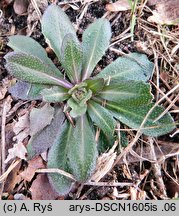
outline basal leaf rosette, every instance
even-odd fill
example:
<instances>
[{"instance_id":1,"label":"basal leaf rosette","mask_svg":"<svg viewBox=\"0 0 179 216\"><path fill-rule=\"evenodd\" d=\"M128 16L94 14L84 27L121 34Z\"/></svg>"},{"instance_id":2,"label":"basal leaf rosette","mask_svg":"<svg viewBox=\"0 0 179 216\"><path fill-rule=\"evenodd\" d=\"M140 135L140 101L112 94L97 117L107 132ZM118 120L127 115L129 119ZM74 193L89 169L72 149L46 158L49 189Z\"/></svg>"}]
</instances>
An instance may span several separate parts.
<instances>
[{"instance_id":1,"label":"basal leaf rosette","mask_svg":"<svg viewBox=\"0 0 179 216\"><path fill-rule=\"evenodd\" d=\"M74 183L74 179L79 182L85 182L94 171L98 154L98 149L107 149L114 144L116 134L115 129L118 121L138 131L149 110L155 105L153 102L154 97L151 93L151 86L147 82L151 77L153 73L153 63L149 61L146 55L139 53L133 53L127 54L117 59L105 68L97 75L93 76L94 69L110 45L111 29L109 21L103 18L98 19L87 27L82 36L82 43L78 40L75 30L69 19L60 7L53 4L47 8L42 18L42 31L48 44L53 50L62 66L64 68L65 74L60 71L48 57L43 47L30 37L24 36L10 36L8 46L15 50L5 56L6 62L6 67L9 73L17 79L17 83L8 90L14 98L25 100L41 100L47 103L33 109L30 115L30 121L31 135L28 146L28 158L31 158L48 150L48 161L47 166L51 169L59 169L73 175L73 179L58 173L49 174L49 179L55 190L62 194L68 193ZM141 132L148 136L160 136L170 132L176 127L172 117L169 113L164 113L165 109L161 106L156 106L146 120ZM95 131L100 128L100 133L98 141L95 138ZM123 133L124 138L127 139Z\"/></svg>"}]
</instances>

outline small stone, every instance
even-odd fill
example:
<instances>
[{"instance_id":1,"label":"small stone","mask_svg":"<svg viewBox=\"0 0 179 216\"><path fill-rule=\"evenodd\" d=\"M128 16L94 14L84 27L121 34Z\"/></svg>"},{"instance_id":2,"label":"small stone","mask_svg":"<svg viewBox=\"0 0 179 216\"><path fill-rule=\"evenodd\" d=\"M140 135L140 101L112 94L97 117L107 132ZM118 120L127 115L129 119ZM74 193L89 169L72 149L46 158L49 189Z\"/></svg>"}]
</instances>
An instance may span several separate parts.
<instances>
[{"instance_id":1,"label":"small stone","mask_svg":"<svg viewBox=\"0 0 179 216\"><path fill-rule=\"evenodd\" d=\"M14 5L13 3L13 8L16 14L21 15L25 13L26 11L27 13L28 4L29 4L28 0L15 0Z\"/></svg>"}]
</instances>

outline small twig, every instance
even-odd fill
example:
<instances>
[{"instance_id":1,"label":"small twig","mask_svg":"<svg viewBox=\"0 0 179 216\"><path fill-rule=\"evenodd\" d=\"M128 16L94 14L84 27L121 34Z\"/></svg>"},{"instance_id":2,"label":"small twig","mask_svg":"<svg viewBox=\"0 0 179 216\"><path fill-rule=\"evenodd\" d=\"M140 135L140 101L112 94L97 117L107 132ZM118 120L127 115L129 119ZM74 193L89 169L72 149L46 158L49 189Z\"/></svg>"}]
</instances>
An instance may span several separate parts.
<instances>
[{"instance_id":1,"label":"small twig","mask_svg":"<svg viewBox=\"0 0 179 216\"><path fill-rule=\"evenodd\" d=\"M82 200L86 198L95 188L96 187L90 187L90 189L85 192L79 199L80 200Z\"/></svg>"},{"instance_id":2,"label":"small twig","mask_svg":"<svg viewBox=\"0 0 179 216\"><path fill-rule=\"evenodd\" d=\"M156 70L155 69L156 73L156 77L157 89L159 89L160 85L159 78L160 80L160 74L158 66L158 56L154 48L152 47L154 55L155 68ZM159 91L157 91L156 95L156 99L158 102L159 96Z\"/></svg>"},{"instance_id":3,"label":"small twig","mask_svg":"<svg viewBox=\"0 0 179 216\"><path fill-rule=\"evenodd\" d=\"M176 96L175 98L171 103L159 116L153 121L154 123L160 119L169 111L172 106L173 108L173 106L177 100L178 100L179 96Z\"/></svg>"},{"instance_id":4,"label":"small twig","mask_svg":"<svg viewBox=\"0 0 179 216\"><path fill-rule=\"evenodd\" d=\"M134 183L120 182L110 182L112 183L108 182L89 182L91 181L84 183L84 185L96 186L100 187L98 186L113 187L121 187L130 186L134 186Z\"/></svg>"},{"instance_id":5,"label":"small twig","mask_svg":"<svg viewBox=\"0 0 179 216\"><path fill-rule=\"evenodd\" d=\"M140 159L141 160L145 161L149 161L150 163L154 163L157 161L145 158L142 156L141 156L138 154L132 149L129 150L129 151L131 155L132 155Z\"/></svg>"},{"instance_id":6,"label":"small twig","mask_svg":"<svg viewBox=\"0 0 179 216\"><path fill-rule=\"evenodd\" d=\"M177 180L176 178L176 180L163 168L164 173L177 185L179 186L179 184Z\"/></svg>"},{"instance_id":7,"label":"small twig","mask_svg":"<svg viewBox=\"0 0 179 216\"><path fill-rule=\"evenodd\" d=\"M121 38L109 45L111 46L108 47L111 47L118 43L131 37L132 35L133 34L129 33L127 34Z\"/></svg>"},{"instance_id":8,"label":"small twig","mask_svg":"<svg viewBox=\"0 0 179 216\"><path fill-rule=\"evenodd\" d=\"M119 142L118 145L119 145L119 149L120 153L122 150L121 139L120 126L120 122L117 121L116 130L117 128L116 132L117 130L117 134Z\"/></svg>"},{"instance_id":9,"label":"small twig","mask_svg":"<svg viewBox=\"0 0 179 216\"><path fill-rule=\"evenodd\" d=\"M165 185L162 177L161 170L161 165L158 163L157 158L155 152L154 146L153 143L153 139L151 138L149 138L150 145L151 151L151 155L153 159L155 162L156 163L152 163L152 169L154 173L155 179L156 177L156 182L158 187L164 196L165 197L167 197Z\"/></svg>"},{"instance_id":10,"label":"small twig","mask_svg":"<svg viewBox=\"0 0 179 216\"><path fill-rule=\"evenodd\" d=\"M93 2L97 2L100 0L72 0L70 1L71 0L67 1L59 2L58 5L62 5L69 4L78 3L79 2L83 4L84 2L84 4L92 2L95 3Z\"/></svg>"},{"instance_id":11,"label":"small twig","mask_svg":"<svg viewBox=\"0 0 179 216\"><path fill-rule=\"evenodd\" d=\"M39 18L40 21L42 16L40 9L39 11L39 8L37 4L36 0L31 0L31 2Z\"/></svg>"},{"instance_id":12,"label":"small twig","mask_svg":"<svg viewBox=\"0 0 179 216\"><path fill-rule=\"evenodd\" d=\"M161 88L159 88L155 85L156 84L151 81L151 80L149 81L157 90L158 91L159 91L160 95L161 93L163 97L164 96L166 95L159 89ZM166 97L166 99L170 105L172 102L172 100L168 97ZM173 105L176 109L178 107L174 105ZM172 88L168 89L171 90L171 89Z\"/></svg>"},{"instance_id":13,"label":"small twig","mask_svg":"<svg viewBox=\"0 0 179 216\"><path fill-rule=\"evenodd\" d=\"M110 44L110 46L114 45L115 41L116 41L124 37L125 34L126 36L126 32L127 34L130 30L130 27L129 27L122 32L122 33L111 39L112 42L114 42Z\"/></svg>"},{"instance_id":14,"label":"small twig","mask_svg":"<svg viewBox=\"0 0 179 216\"><path fill-rule=\"evenodd\" d=\"M122 51L123 50L116 49L112 47L110 47L109 50L112 51L121 56L125 55L127 54Z\"/></svg>"},{"instance_id":15,"label":"small twig","mask_svg":"<svg viewBox=\"0 0 179 216\"><path fill-rule=\"evenodd\" d=\"M0 10L0 18L1 18L3 14L2 10Z\"/></svg>"},{"instance_id":16,"label":"small twig","mask_svg":"<svg viewBox=\"0 0 179 216\"><path fill-rule=\"evenodd\" d=\"M5 101L3 107L2 115L1 130L1 176L5 171L5 162L4 164L5 158L5 128L6 122L7 106L8 102L9 98L9 96Z\"/></svg>"},{"instance_id":17,"label":"small twig","mask_svg":"<svg viewBox=\"0 0 179 216\"><path fill-rule=\"evenodd\" d=\"M20 102L16 103L8 113L6 116L6 124L12 119L18 109L23 105L29 102L29 101L24 102L22 101L18 101Z\"/></svg>"},{"instance_id":18,"label":"small twig","mask_svg":"<svg viewBox=\"0 0 179 216\"><path fill-rule=\"evenodd\" d=\"M63 170L54 168L50 168L52 169L40 169L36 170L36 173L53 173L60 174L74 181L77 181L73 175Z\"/></svg>"},{"instance_id":19,"label":"small twig","mask_svg":"<svg viewBox=\"0 0 179 216\"><path fill-rule=\"evenodd\" d=\"M169 53L168 49L164 40L164 36L163 33L161 33L161 31L159 24L158 26L158 30L159 34L160 32L161 34L160 38L160 39L165 50L168 56L170 62L172 59L172 58Z\"/></svg>"},{"instance_id":20,"label":"small twig","mask_svg":"<svg viewBox=\"0 0 179 216\"><path fill-rule=\"evenodd\" d=\"M127 128L125 129L115 129L116 131L120 131L118 130L123 131L135 131L139 130L139 128ZM145 127L141 128L141 130L155 129L161 128L164 126L151 126L149 127ZM173 125L174 126L179 125L177 123L173 123L171 124L167 124L171 126Z\"/></svg>"},{"instance_id":21,"label":"small twig","mask_svg":"<svg viewBox=\"0 0 179 216\"><path fill-rule=\"evenodd\" d=\"M177 129L174 133L169 136L172 138L177 134L179 134L179 129Z\"/></svg>"},{"instance_id":22,"label":"small twig","mask_svg":"<svg viewBox=\"0 0 179 216\"><path fill-rule=\"evenodd\" d=\"M1 183L7 178L9 174L21 161L21 159L19 159L17 160L12 162L12 163L6 171L5 173L4 171L4 174L0 176L0 183Z\"/></svg>"},{"instance_id":23,"label":"small twig","mask_svg":"<svg viewBox=\"0 0 179 216\"><path fill-rule=\"evenodd\" d=\"M165 60L170 66L177 75L178 77L179 72L178 71L171 63L165 55L161 53L157 50L155 51L158 52Z\"/></svg>"}]
</instances>

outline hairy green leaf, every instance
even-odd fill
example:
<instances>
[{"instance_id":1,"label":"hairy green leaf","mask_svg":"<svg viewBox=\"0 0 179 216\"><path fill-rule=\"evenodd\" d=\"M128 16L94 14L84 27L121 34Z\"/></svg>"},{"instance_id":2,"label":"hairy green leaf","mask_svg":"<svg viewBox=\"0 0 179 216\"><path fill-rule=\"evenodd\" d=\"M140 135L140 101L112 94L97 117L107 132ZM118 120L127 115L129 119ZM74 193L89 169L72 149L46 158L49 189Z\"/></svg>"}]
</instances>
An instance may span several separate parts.
<instances>
[{"instance_id":1,"label":"hairy green leaf","mask_svg":"<svg viewBox=\"0 0 179 216\"><path fill-rule=\"evenodd\" d=\"M88 103L88 113L93 122L100 128L101 128L106 135L110 137L113 135L115 128L116 123L114 119L113 118L112 114L106 109L100 105L95 102L91 100Z\"/></svg>"},{"instance_id":2,"label":"hairy green leaf","mask_svg":"<svg viewBox=\"0 0 179 216\"><path fill-rule=\"evenodd\" d=\"M54 108L49 104L45 104L43 107L39 108L33 108L30 114L30 136L33 136L42 131L46 126L50 124L53 118L54 114ZM38 122L37 120L38 118Z\"/></svg>"},{"instance_id":3,"label":"hairy green leaf","mask_svg":"<svg viewBox=\"0 0 179 216\"><path fill-rule=\"evenodd\" d=\"M86 115L84 115L76 119L76 125L74 129L73 130L73 136L71 136L69 152L69 160L70 168L72 169L72 173L76 178L77 180L82 181L86 180L94 170L95 168L96 161L97 157L97 144L96 146L94 135L87 119Z\"/></svg>"},{"instance_id":4,"label":"hairy green leaf","mask_svg":"<svg viewBox=\"0 0 179 216\"><path fill-rule=\"evenodd\" d=\"M87 83L87 89L89 89L95 94L100 92L98 91L101 91L103 89L104 85L104 79L100 78L102 79L91 79L85 80L85 83Z\"/></svg>"},{"instance_id":5,"label":"hairy green leaf","mask_svg":"<svg viewBox=\"0 0 179 216\"><path fill-rule=\"evenodd\" d=\"M119 104L111 102L106 102L106 106L112 113L114 117L118 119L123 123L136 130L138 130L145 117L149 111L154 105L153 103L147 104L148 105L136 106L130 106L130 104L122 103ZM172 131L175 127L173 120L170 114L168 113L166 114L157 121L154 120L164 111L164 107L158 106L154 108L154 109L147 119L141 131L143 133L146 135L155 137L163 135L168 133Z\"/></svg>"},{"instance_id":6,"label":"hairy green leaf","mask_svg":"<svg viewBox=\"0 0 179 216\"><path fill-rule=\"evenodd\" d=\"M41 92L43 89L47 89L53 87L50 85L36 84L30 84L30 88L28 94L30 97L39 97L37 98L42 99Z\"/></svg>"},{"instance_id":7,"label":"hairy green leaf","mask_svg":"<svg viewBox=\"0 0 179 216\"><path fill-rule=\"evenodd\" d=\"M43 101L55 103L55 102L59 103L57 102L61 102L69 98L71 96L68 94L68 90L62 87L58 86L54 86L52 87L47 89L43 89L41 92L41 93L43 100Z\"/></svg>"},{"instance_id":8,"label":"hairy green leaf","mask_svg":"<svg viewBox=\"0 0 179 216\"><path fill-rule=\"evenodd\" d=\"M43 33L45 37L47 42L54 51L60 61L61 59L61 50L62 42L64 38L67 34L74 34L72 35L76 36L76 34L75 30L72 25L68 17L63 11L61 8L53 4L51 4L46 10L42 18L42 33Z\"/></svg>"},{"instance_id":9,"label":"hairy green leaf","mask_svg":"<svg viewBox=\"0 0 179 216\"><path fill-rule=\"evenodd\" d=\"M110 149L114 144L115 140L115 137L113 136L107 136L101 129L100 134L98 140L98 151L101 153L103 153Z\"/></svg>"},{"instance_id":10,"label":"hairy green leaf","mask_svg":"<svg viewBox=\"0 0 179 216\"><path fill-rule=\"evenodd\" d=\"M87 109L87 104L85 103L78 103L72 98L70 98L67 102L68 106L72 109L70 112L71 117L75 118L80 116L84 114L85 114L85 113Z\"/></svg>"},{"instance_id":11,"label":"hairy green leaf","mask_svg":"<svg viewBox=\"0 0 179 216\"><path fill-rule=\"evenodd\" d=\"M80 43L74 35L70 34L69 34L65 36L65 37L62 44L62 58L61 62L70 80L74 83L79 83L79 82L81 79L82 59L82 48Z\"/></svg>"},{"instance_id":12,"label":"hairy green leaf","mask_svg":"<svg viewBox=\"0 0 179 216\"><path fill-rule=\"evenodd\" d=\"M6 67L10 74L21 80L26 81L31 83L44 84L59 85L67 88L71 88L72 87L71 83L70 83L65 80L61 78L56 77L53 71L39 59L33 56L28 54L15 52L11 52L5 56L5 58L7 62Z\"/></svg>"},{"instance_id":13,"label":"hairy green leaf","mask_svg":"<svg viewBox=\"0 0 179 216\"><path fill-rule=\"evenodd\" d=\"M55 75L59 77L63 77L62 73L58 70L50 58L49 59L45 50L38 42L31 38L27 36L17 35L13 36L11 36L9 37L9 41L7 45L12 48L15 52L20 52L28 54L33 55L33 56L38 58L48 66L54 72L54 76Z\"/></svg>"},{"instance_id":14,"label":"hairy green leaf","mask_svg":"<svg viewBox=\"0 0 179 216\"><path fill-rule=\"evenodd\" d=\"M29 159L44 152L49 148L55 143L57 138L59 135L63 124L65 119L65 117L62 110L58 107L55 107L55 112L53 120L52 120L50 125L48 125L41 131L30 138L29 143L27 147L28 153L28 157ZM38 116L42 115L43 117L43 112Z\"/></svg>"},{"instance_id":15,"label":"hairy green leaf","mask_svg":"<svg viewBox=\"0 0 179 216\"><path fill-rule=\"evenodd\" d=\"M89 78L96 65L105 53L106 50L108 49L111 36L111 29L109 21L105 19L102 18L97 20L88 27L84 32L82 37L83 55L83 74L82 80Z\"/></svg>"},{"instance_id":16,"label":"hairy green leaf","mask_svg":"<svg viewBox=\"0 0 179 216\"><path fill-rule=\"evenodd\" d=\"M72 127L67 120L64 124L62 129L54 144L51 148L48 155L48 165L47 163L48 168L55 168L63 170L67 172L70 172L71 170L69 167L68 162L69 160L68 155L70 147L72 134ZM58 193L62 194L66 194L70 191L72 183L72 181L68 178L60 174L49 174L50 181L52 185Z\"/></svg>"},{"instance_id":17,"label":"hairy green leaf","mask_svg":"<svg viewBox=\"0 0 179 216\"><path fill-rule=\"evenodd\" d=\"M150 92L150 85L145 83L141 81L123 81L107 86L106 85L103 89L99 94L99 96L106 100L118 103L125 102L130 104L137 105L145 104L149 103L152 99L153 98Z\"/></svg>"},{"instance_id":18,"label":"hairy green leaf","mask_svg":"<svg viewBox=\"0 0 179 216\"><path fill-rule=\"evenodd\" d=\"M122 57L117 58L114 62L109 65L96 76L96 77L100 78L104 78L107 82L107 79L112 85L114 82L118 82L122 80L130 80L143 81L147 81L151 77L153 70L153 63L151 63L148 59L146 55L137 53L131 53Z\"/></svg>"},{"instance_id":19,"label":"hairy green leaf","mask_svg":"<svg viewBox=\"0 0 179 216\"><path fill-rule=\"evenodd\" d=\"M12 97L16 98L14 99L29 100L38 100L42 99L42 96L40 94L41 90L45 89L43 88L47 88L51 87L48 85L36 84L32 84L22 81L17 81L17 83L16 83L8 89L9 93L11 93Z\"/></svg>"}]
</instances>

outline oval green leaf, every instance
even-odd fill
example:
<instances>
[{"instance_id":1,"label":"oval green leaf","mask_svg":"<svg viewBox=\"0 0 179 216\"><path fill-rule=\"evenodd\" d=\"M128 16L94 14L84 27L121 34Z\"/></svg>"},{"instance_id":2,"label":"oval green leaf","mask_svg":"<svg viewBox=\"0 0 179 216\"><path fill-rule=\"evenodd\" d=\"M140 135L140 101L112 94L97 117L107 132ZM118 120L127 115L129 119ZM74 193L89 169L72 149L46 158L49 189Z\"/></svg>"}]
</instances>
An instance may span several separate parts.
<instances>
[{"instance_id":1,"label":"oval green leaf","mask_svg":"<svg viewBox=\"0 0 179 216\"><path fill-rule=\"evenodd\" d=\"M113 119L113 115L105 108L95 102L91 100L88 103L88 108L87 110L89 115L92 120L98 127L102 129L105 134L110 137L113 136L116 124L115 120Z\"/></svg>"},{"instance_id":2,"label":"oval green leaf","mask_svg":"<svg viewBox=\"0 0 179 216\"><path fill-rule=\"evenodd\" d=\"M56 168L70 173L71 170L68 164L68 157L69 149L71 144L72 130L73 129L71 125L66 121L64 124L60 134L59 135L54 144L51 148L48 155L48 165L47 163L48 168ZM49 174L50 182L56 191L60 194L66 194L70 191L73 181L70 179L60 174Z\"/></svg>"},{"instance_id":3,"label":"oval green leaf","mask_svg":"<svg viewBox=\"0 0 179 216\"><path fill-rule=\"evenodd\" d=\"M74 34L72 35L76 36L76 34L75 30L70 21L68 17L60 7L56 5L52 4L46 9L46 10L42 18L42 32L44 35L46 39L46 41L52 49L53 49L59 60L61 60L61 50L62 42L64 38L67 34Z\"/></svg>"},{"instance_id":4,"label":"oval green leaf","mask_svg":"<svg viewBox=\"0 0 179 216\"><path fill-rule=\"evenodd\" d=\"M91 79L85 80L85 83L87 83L87 89L89 89L95 94L100 92L98 91L101 91L103 89L104 85L104 79L100 78L101 79Z\"/></svg>"},{"instance_id":5,"label":"oval green leaf","mask_svg":"<svg viewBox=\"0 0 179 216\"><path fill-rule=\"evenodd\" d=\"M82 48L80 43L74 35L70 34L69 34L65 36L65 37L62 44L62 58L61 62L65 70L67 75L72 82L75 83L79 83L81 79L82 60Z\"/></svg>"},{"instance_id":6,"label":"oval green leaf","mask_svg":"<svg viewBox=\"0 0 179 216\"><path fill-rule=\"evenodd\" d=\"M50 124L54 116L54 109L51 105L46 103L43 107L39 108L33 108L30 113L30 135L31 137L42 131L46 126ZM37 120L38 118L38 122Z\"/></svg>"},{"instance_id":7,"label":"oval green leaf","mask_svg":"<svg viewBox=\"0 0 179 216\"><path fill-rule=\"evenodd\" d=\"M6 61L7 61L6 65L6 69L8 70L10 74L14 76L18 79L29 82L30 83L58 85L62 86L66 88L71 88L72 84L65 80L61 78L55 76L54 72L45 64L39 59L31 55L23 53L15 52L11 52L5 56Z\"/></svg>"},{"instance_id":8,"label":"oval green leaf","mask_svg":"<svg viewBox=\"0 0 179 216\"><path fill-rule=\"evenodd\" d=\"M115 102L118 103L124 102L135 105L140 105L149 103L153 98L150 92L151 91L150 86L150 85L141 81L121 81L117 83L112 84L114 85L105 86L101 92L99 94L100 97L109 101Z\"/></svg>"},{"instance_id":9,"label":"oval green leaf","mask_svg":"<svg viewBox=\"0 0 179 216\"><path fill-rule=\"evenodd\" d=\"M91 175L95 168L97 156L97 144L96 144L94 135L91 127L85 114L76 120L76 124L74 129L73 130L73 136L71 136L69 152L69 163L71 170L72 168L72 173L76 178L76 179L80 181L84 181Z\"/></svg>"},{"instance_id":10,"label":"oval green leaf","mask_svg":"<svg viewBox=\"0 0 179 216\"><path fill-rule=\"evenodd\" d=\"M138 130L145 117L150 110L154 105L154 103L151 103L147 105L137 106L129 105L131 104L121 103L119 104L110 102L106 102L106 107L111 111L113 116L118 119L123 123L136 130ZM155 137L160 136L166 134L170 132L175 128L175 124L170 114L168 113L166 114L157 121L155 121L160 114L163 113L164 109L163 107L157 105L147 119L142 129L141 128L141 133L145 134L146 135Z\"/></svg>"},{"instance_id":11,"label":"oval green leaf","mask_svg":"<svg viewBox=\"0 0 179 216\"><path fill-rule=\"evenodd\" d=\"M105 53L106 50L108 49L111 36L111 29L109 21L106 19L102 18L97 20L88 27L83 34L82 40L83 52L83 69L82 80L85 80L90 77L90 76L96 65Z\"/></svg>"},{"instance_id":12,"label":"oval green leaf","mask_svg":"<svg viewBox=\"0 0 179 216\"><path fill-rule=\"evenodd\" d=\"M39 93L42 95L43 101L45 101L51 103L56 103L61 102L69 98L71 96L68 94L68 90L62 87L58 86L53 86L53 87L45 89L44 89Z\"/></svg>"},{"instance_id":13,"label":"oval green leaf","mask_svg":"<svg viewBox=\"0 0 179 216\"><path fill-rule=\"evenodd\" d=\"M47 54L44 48L36 41L30 37L26 36L18 35L14 35L16 36L11 36L9 37L9 41L7 45L12 48L15 52L20 52L28 54L38 58L46 64L47 64L49 68L51 68L52 71L54 71L55 75L59 77L63 77L62 73L58 70L50 58L48 58Z\"/></svg>"},{"instance_id":14,"label":"oval green leaf","mask_svg":"<svg viewBox=\"0 0 179 216\"><path fill-rule=\"evenodd\" d=\"M114 62L109 65L96 76L98 78L104 78L105 80L110 82L110 84L113 84L114 82L118 82L122 80L128 80L145 81L149 80L152 74L154 66L152 62L149 61L146 55L138 53L130 53L130 54L117 58Z\"/></svg>"},{"instance_id":15,"label":"oval green leaf","mask_svg":"<svg viewBox=\"0 0 179 216\"><path fill-rule=\"evenodd\" d=\"M55 111L53 117L54 118L50 121L51 117L51 115L49 119L49 116L47 122L46 119L42 120L44 121L43 125L47 125L42 129L38 131L38 127L37 129L37 133L33 133L30 139L27 147L28 153L28 159L29 159L46 151L54 144L62 129L63 124L65 120L65 117L63 111L59 107L55 107ZM43 117L43 111L41 108L38 113L38 115ZM30 127L32 123L33 122L30 122ZM47 124L47 123L51 122L50 123L48 126ZM39 123L40 125L42 124L40 123ZM35 126L36 125L32 126L35 127ZM34 121L35 123L35 118Z\"/></svg>"},{"instance_id":16,"label":"oval green leaf","mask_svg":"<svg viewBox=\"0 0 179 216\"><path fill-rule=\"evenodd\" d=\"M13 98L17 99L26 100L40 100L42 99L42 95L41 97L40 93L44 88L48 88L52 86L48 85L36 84L32 84L22 81L17 81L17 83L16 83L8 89L9 93L11 94Z\"/></svg>"}]
</instances>

